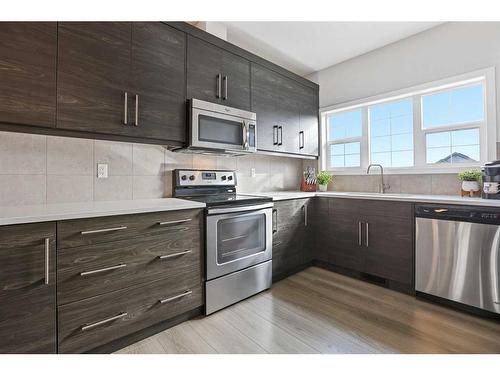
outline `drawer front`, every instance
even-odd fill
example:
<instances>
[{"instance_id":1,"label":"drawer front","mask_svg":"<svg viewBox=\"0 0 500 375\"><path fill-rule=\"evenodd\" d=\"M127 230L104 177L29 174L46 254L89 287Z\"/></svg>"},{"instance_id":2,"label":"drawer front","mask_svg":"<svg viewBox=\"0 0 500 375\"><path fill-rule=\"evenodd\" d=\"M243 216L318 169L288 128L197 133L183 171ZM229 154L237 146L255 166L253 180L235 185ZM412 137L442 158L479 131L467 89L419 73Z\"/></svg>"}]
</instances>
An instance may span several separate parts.
<instances>
[{"instance_id":1,"label":"drawer front","mask_svg":"<svg viewBox=\"0 0 500 375\"><path fill-rule=\"evenodd\" d=\"M143 214L125 215L62 221L58 223L58 249L68 248L133 238L139 235L158 234L168 232L171 227L184 227L187 229L200 228L203 210L195 209L197 210L184 210Z\"/></svg>"},{"instance_id":2,"label":"drawer front","mask_svg":"<svg viewBox=\"0 0 500 375\"><path fill-rule=\"evenodd\" d=\"M364 199L338 198L333 198L330 200L329 215L342 214L349 214L354 215L360 218L365 218L369 215L409 218L412 214L412 203L393 201L387 201Z\"/></svg>"},{"instance_id":3,"label":"drawer front","mask_svg":"<svg viewBox=\"0 0 500 375\"><path fill-rule=\"evenodd\" d=\"M58 307L58 340L60 353L78 353L87 351L157 323L174 317L199 307L203 305L203 291L198 278L198 274L194 272L185 274L173 282L170 278L146 284L139 285L126 289Z\"/></svg>"},{"instance_id":4,"label":"drawer front","mask_svg":"<svg viewBox=\"0 0 500 375\"><path fill-rule=\"evenodd\" d=\"M308 199L293 199L295 200L280 201L274 203L274 207L277 211L277 225L278 229L288 226L299 225L304 223L305 219L304 205L308 204Z\"/></svg>"},{"instance_id":5,"label":"drawer front","mask_svg":"<svg viewBox=\"0 0 500 375\"><path fill-rule=\"evenodd\" d=\"M166 277L180 277L187 272L198 272L198 283L202 278L202 259L201 232L197 227L187 231L185 227L171 226L167 233L160 235L144 236L131 240L125 240L59 250L58 257L58 304L60 305L106 293L140 283L153 281Z\"/></svg>"}]
</instances>

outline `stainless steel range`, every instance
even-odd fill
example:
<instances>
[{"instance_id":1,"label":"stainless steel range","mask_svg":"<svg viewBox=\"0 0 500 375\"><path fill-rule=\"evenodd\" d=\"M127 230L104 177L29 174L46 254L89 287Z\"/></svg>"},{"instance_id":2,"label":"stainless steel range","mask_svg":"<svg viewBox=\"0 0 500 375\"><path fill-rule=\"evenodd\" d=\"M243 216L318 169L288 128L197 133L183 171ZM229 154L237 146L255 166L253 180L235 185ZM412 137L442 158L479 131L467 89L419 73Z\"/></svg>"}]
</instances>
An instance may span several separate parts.
<instances>
[{"instance_id":1,"label":"stainless steel range","mask_svg":"<svg viewBox=\"0 0 500 375\"><path fill-rule=\"evenodd\" d=\"M194 200L206 203L206 238L205 242L206 256L205 280L206 311L207 315L271 287L272 273L272 198L243 195L238 195L236 191L236 175L234 171L222 170L193 170L183 169L174 171L173 186L173 195L178 198Z\"/></svg>"}]
</instances>

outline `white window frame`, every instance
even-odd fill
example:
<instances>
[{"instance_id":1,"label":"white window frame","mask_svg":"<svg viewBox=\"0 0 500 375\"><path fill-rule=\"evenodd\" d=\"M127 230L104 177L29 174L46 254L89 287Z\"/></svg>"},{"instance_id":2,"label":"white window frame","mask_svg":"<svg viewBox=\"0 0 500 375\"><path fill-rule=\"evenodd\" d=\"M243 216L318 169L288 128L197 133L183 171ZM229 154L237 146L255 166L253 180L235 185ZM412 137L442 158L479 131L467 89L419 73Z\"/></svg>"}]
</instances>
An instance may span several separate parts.
<instances>
[{"instance_id":1,"label":"white window frame","mask_svg":"<svg viewBox=\"0 0 500 375\"><path fill-rule=\"evenodd\" d=\"M326 141L326 146L327 164L331 159L331 148L330 146L338 144L342 144L358 142L360 143L360 167L342 167L341 170L357 170L361 167L362 163L361 156L363 148L363 135L365 131L364 127L365 119L365 111L361 110L361 135L357 137L339 138L334 140L330 140L329 133L329 127L327 123L325 127ZM354 108L353 110L358 110L358 108ZM326 123L329 121L326 117ZM345 152L344 157L345 159Z\"/></svg>"},{"instance_id":2,"label":"white window frame","mask_svg":"<svg viewBox=\"0 0 500 375\"><path fill-rule=\"evenodd\" d=\"M340 175L365 174L370 161L368 118L368 107L372 105L400 100L413 97L414 167L387 167L383 170L390 174L443 173L455 173L466 168L478 167L489 161L496 159L497 128L496 121L495 76L495 68L491 67L439 80L408 88L345 103L320 108L321 127L320 136L322 150L319 160L319 168ZM423 129L422 116L422 96L449 90L455 87L463 87L483 82L484 92L485 121L450 125ZM479 163L426 164L426 134L436 132L465 129L478 126L480 130L480 159ZM328 142L327 118L329 114L362 108L362 136L352 140L361 142L360 167L329 168L330 152L330 144L351 142L351 139Z\"/></svg>"}]
</instances>

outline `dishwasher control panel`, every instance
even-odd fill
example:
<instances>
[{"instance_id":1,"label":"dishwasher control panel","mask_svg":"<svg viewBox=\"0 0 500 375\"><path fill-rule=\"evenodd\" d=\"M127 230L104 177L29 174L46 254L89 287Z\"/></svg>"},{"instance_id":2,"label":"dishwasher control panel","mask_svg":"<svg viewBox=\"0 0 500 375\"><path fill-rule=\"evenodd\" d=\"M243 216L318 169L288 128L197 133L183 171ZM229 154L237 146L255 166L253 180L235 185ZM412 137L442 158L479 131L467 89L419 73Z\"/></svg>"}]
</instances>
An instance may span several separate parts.
<instances>
[{"instance_id":1,"label":"dishwasher control panel","mask_svg":"<svg viewBox=\"0 0 500 375\"><path fill-rule=\"evenodd\" d=\"M415 205L415 216L419 217L444 220L459 221L471 222L489 224L500 224L500 209L469 206L452 206L430 205Z\"/></svg>"}]
</instances>

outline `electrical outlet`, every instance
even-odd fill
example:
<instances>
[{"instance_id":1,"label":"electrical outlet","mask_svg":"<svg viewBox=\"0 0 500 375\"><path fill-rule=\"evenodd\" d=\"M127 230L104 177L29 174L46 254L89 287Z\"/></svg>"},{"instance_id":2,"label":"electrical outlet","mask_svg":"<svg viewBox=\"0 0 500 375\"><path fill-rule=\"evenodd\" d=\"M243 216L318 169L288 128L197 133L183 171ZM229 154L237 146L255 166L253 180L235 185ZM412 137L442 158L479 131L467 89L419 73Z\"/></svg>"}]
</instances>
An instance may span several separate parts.
<instances>
[{"instance_id":1,"label":"electrical outlet","mask_svg":"<svg viewBox=\"0 0 500 375\"><path fill-rule=\"evenodd\" d=\"M99 179L104 178L108 178L108 164L97 163L97 178Z\"/></svg>"},{"instance_id":2,"label":"electrical outlet","mask_svg":"<svg viewBox=\"0 0 500 375\"><path fill-rule=\"evenodd\" d=\"M255 168L251 168L251 177L255 177L256 175Z\"/></svg>"}]
</instances>

